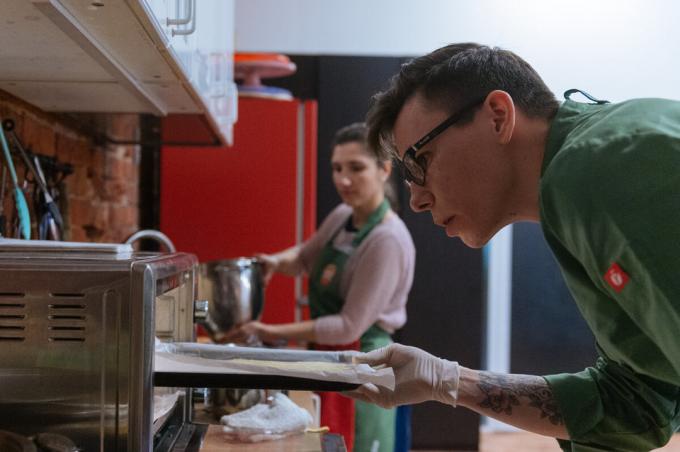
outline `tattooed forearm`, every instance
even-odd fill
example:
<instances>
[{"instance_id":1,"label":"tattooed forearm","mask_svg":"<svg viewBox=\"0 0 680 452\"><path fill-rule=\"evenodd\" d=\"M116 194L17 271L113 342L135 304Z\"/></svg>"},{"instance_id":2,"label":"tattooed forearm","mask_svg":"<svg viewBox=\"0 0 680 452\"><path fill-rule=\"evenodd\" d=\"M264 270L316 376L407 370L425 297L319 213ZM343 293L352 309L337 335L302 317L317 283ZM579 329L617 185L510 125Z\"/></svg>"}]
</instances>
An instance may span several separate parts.
<instances>
[{"instance_id":1,"label":"tattooed forearm","mask_svg":"<svg viewBox=\"0 0 680 452\"><path fill-rule=\"evenodd\" d=\"M537 376L496 374L488 372L479 372L479 378L478 387L485 396L479 404L481 408L490 409L496 413L513 414L513 407L520 407L524 401L528 401L527 405L539 409L541 420L546 418L554 425L564 425L564 420L555 400L552 391L543 378Z\"/></svg>"}]
</instances>

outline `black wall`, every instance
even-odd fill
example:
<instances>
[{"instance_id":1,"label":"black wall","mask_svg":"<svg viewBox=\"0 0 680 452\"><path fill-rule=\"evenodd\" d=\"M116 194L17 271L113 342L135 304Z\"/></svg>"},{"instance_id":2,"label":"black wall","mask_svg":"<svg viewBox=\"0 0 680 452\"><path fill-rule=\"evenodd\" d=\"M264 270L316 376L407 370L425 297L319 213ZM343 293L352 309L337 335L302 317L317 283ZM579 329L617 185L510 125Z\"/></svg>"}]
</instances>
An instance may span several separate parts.
<instances>
[{"instance_id":1,"label":"black wall","mask_svg":"<svg viewBox=\"0 0 680 452\"><path fill-rule=\"evenodd\" d=\"M414 239L416 250L416 272L408 306L408 322L400 333L400 342L419 347L437 356L458 362L462 365L476 369L481 367L483 327L483 303L482 252L466 247L460 240L448 238L440 227L433 226L430 214L417 214L405 207L403 217ZM453 408L436 402L413 406L413 449L461 450L477 450L480 416L464 408Z\"/></svg>"},{"instance_id":2,"label":"black wall","mask_svg":"<svg viewBox=\"0 0 680 452\"><path fill-rule=\"evenodd\" d=\"M596 357L595 340L566 286L556 262L545 240L539 225L532 223L521 223L513 225L512 291L511 372L544 375L555 373L579 371L586 367L594 364Z\"/></svg>"},{"instance_id":3,"label":"black wall","mask_svg":"<svg viewBox=\"0 0 680 452\"><path fill-rule=\"evenodd\" d=\"M438 356L458 361L465 366L479 368L481 364L482 312L482 257L480 251L467 248L459 240L447 238L441 229L433 225L430 214L416 214L408 208L408 195L401 182L398 187L402 209L400 213L411 233L416 247L416 271L414 284L408 302L408 323L395 337L399 342L420 347ZM317 99L319 103L318 142L318 223L340 202L332 182L330 167L330 143L335 130L352 122L363 121L373 94L386 87L388 79L398 71L405 58L380 57L291 56L298 66L298 71L294 76L276 80L266 80L265 83L290 89L296 97ZM412 449L477 450L479 419L477 415L463 408L455 409L435 402L414 406L412 424Z\"/></svg>"},{"instance_id":4,"label":"black wall","mask_svg":"<svg viewBox=\"0 0 680 452\"><path fill-rule=\"evenodd\" d=\"M331 152L330 144L337 129L350 123L363 121L368 110L372 95L386 87L388 78L397 72L405 59L401 58L314 56L292 56L291 60L298 66L298 70L294 76L278 79L266 80L265 83L290 89L297 98L318 100L318 156L317 225L321 222L340 201L332 181L330 164Z\"/></svg>"}]
</instances>

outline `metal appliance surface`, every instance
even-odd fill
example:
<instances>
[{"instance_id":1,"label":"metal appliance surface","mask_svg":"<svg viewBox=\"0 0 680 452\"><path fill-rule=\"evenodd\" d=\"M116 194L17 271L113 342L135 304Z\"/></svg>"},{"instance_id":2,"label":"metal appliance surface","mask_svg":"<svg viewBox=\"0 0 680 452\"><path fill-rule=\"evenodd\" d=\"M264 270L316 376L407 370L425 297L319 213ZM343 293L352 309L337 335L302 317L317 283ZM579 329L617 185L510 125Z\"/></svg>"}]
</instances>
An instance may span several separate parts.
<instances>
[{"instance_id":1,"label":"metal appliance surface","mask_svg":"<svg viewBox=\"0 0 680 452\"><path fill-rule=\"evenodd\" d=\"M182 253L165 254L130 253L129 249L112 246L17 247L15 243L4 248L0 238L0 430L6 430L29 436L44 432L62 434L72 439L84 451L152 451L161 440L171 443L173 438L185 432L191 416L189 392L186 388L171 416L163 417L164 427L153 424L153 361L156 336L163 340L194 341L193 309L196 292L197 259L194 255Z\"/></svg>"},{"instance_id":2,"label":"metal appliance surface","mask_svg":"<svg viewBox=\"0 0 680 452\"><path fill-rule=\"evenodd\" d=\"M258 319L261 314L264 303L264 289L262 264L258 259L242 257L240 258L213 261L200 264L199 269L199 281L198 285L199 299L208 300L209 304L209 310L205 325L214 338L218 339L221 334L227 332L240 323Z\"/></svg>"},{"instance_id":3,"label":"metal appliance surface","mask_svg":"<svg viewBox=\"0 0 680 452\"><path fill-rule=\"evenodd\" d=\"M145 229L136 232L130 236L126 239L125 244L131 244L141 239L146 239L144 238L152 239L163 245L168 252L173 253L177 251L175 246L168 236L161 232L161 231L149 229Z\"/></svg>"}]
</instances>

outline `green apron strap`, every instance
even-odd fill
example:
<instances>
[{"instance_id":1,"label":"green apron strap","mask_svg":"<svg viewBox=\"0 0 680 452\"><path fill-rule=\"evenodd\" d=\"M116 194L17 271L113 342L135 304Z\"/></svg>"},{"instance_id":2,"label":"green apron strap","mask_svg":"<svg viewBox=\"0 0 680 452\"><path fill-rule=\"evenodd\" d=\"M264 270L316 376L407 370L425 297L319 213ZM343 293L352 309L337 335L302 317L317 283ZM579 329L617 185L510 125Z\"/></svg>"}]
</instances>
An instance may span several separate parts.
<instances>
[{"instance_id":1,"label":"green apron strap","mask_svg":"<svg viewBox=\"0 0 680 452\"><path fill-rule=\"evenodd\" d=\"M384 199L377 209L373 211L366 221L366 222L357 233L354 238L352 242L353 247L356 248L372 230L375 226L381 223L385 215L389 209L390 205L386 198Z\"/></svg>"},{"instance_id":2,"label":"green apron strap","mask_svg":"<svg viewBox=\"0 0 680 452\"><path fill-rule=\"evenodd\" d=\"M322 249L314 264L309 276L309 305L312 318L340 313L344 304L344 300L340 294L340 283L345 264L354 250L372 230L376 225L380 224L389 209L389 202L385 199L369 216L352 241L352 247L349 252L337 249L333 243L338 233L344 228L344 224L335 232Z\"/></svg>"}]
</instances>

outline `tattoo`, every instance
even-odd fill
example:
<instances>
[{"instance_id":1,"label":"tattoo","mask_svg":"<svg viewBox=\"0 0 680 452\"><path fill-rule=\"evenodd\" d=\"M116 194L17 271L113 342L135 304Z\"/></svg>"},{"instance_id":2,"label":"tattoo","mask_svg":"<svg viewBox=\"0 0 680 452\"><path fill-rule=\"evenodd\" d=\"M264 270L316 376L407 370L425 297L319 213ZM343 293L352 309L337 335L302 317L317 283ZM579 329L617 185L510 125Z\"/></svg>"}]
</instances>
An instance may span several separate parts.
<instances>
[{"instance_id":1,"label":"tattoo","mask_svg":"<svg viewBox=\"0 0 680 452\"><path fill-rule=\"evenodd\" d=\"M496 374L488 372L479 372L479 379L478 388L485 394L485 398L479 403L479 407L490 409L496 413L504 413L512 416L513 406L521 406L521 398L523 397L529 400L528 405L539 409L541 419L547 418L554 425L563 425L564 421L551 389L543 378L537 376Z\"/></svg>"}]
</instances>

